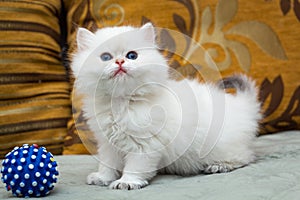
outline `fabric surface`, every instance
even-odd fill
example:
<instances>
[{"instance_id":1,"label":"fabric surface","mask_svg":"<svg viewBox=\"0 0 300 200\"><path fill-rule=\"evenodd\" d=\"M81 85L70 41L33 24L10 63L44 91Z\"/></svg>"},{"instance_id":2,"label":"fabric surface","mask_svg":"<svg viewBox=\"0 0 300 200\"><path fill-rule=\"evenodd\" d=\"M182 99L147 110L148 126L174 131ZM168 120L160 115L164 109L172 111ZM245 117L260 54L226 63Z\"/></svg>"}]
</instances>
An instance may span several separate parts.
<instances>
[{"instance_id":1,"label":"fabric surface","mask_svg":"<svg viewBox=\"0 0 300 200\"><path fill-rule=\"evenodd\" d=\"M184 177L169 175L162 175L158 176L152 181L150 185L140 190L130 191L122 191L110 190L105 187L85 185L85 179L88 174L97 170L97 161L91 156L54 156L58 163L60 175L57 184L51 194L43 199L59 200L66 199L80 200L85 199L97 200L122 199L144 200L157 199L192 200L196 199L215 200L229 199L234 200L251 200L255 199L266 200L295 200L299 199L300 193L300 131L282 133L264 136L259 137L256 145L256 149L259 155L259 159L253 164L229 173L210 175L201 175L188 177ZM0 185L0 200L13 199L10 192L6 192L2 183Z\"/></svg>"},{"instance_id":2,"label":"fabric surface","mask_svg":"<svg viewBox=\"0 0 300 200\"><path fill-rule=\"evenodd\" d=\"M245 73L254 78L260 89L260 99L262 103L264 117L261 128L260 134L273 133L286 130L300 129L300 75L299 58L300 48L300 6L299 1L265 1L255 0L251 1L235 0L213 0L209 1L187 0L169 0L155 1L149 0L135 1L113 0L100 1L94 0L64 0L67 8L68 35L68 42L72 53L76 48L74 44L77 26L82 26L91 30L108 26L130 25L139 26L144 23L150 21L157 27L163 28L157 30L158 40L166 55L170 60L170 65L184 76L214 81L235 73ZM71 122L70 127L68 147L72 148L72 144L79 145L77 132ZM74 108L75 117L82 116L80 109ZM174 30L188 37L184 37L174 34L169 30ZM212 58L204 57L202 46ZM84 123L79 123L78 128L83 130ZM211 58L216 65L210 63Z\"/></svg>"},{"instance_id":3,"label":"fabric surface","mask_svg":"<svg viewBox=\"0 0 300 200\"><path fill-rule=\"evenodd\" d=\"M61 1L51 0L24 0L20 1L10 0L0 1L0 158L8 152L15 146L21 145L24 143L38 143L46 147L55 154L61 154L63 149L64 142L64 138L67 133L67 122L71 115L71 107L69 87L66 70L62 64L61 48L60 44L62 38L60 26L61 9L62 7Z\"/></svg>"}]
</instances>

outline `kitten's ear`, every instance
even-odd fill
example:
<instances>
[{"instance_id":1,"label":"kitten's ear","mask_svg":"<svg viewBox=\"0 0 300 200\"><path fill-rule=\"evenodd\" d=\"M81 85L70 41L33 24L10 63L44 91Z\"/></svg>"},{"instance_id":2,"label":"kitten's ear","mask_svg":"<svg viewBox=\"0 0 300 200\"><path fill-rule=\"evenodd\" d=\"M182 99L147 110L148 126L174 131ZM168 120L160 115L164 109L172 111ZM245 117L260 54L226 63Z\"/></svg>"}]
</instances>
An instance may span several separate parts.
<instances>
[{"instance_id":1,"label":"kitten's ear","mask_svg":"<svg viewBox=\"0 0 300 200\"><path fill-rule=\"evenodd\" d=\"M91 32L88 30L84 28L78 28L77 33L77 43L78 51L82 51L87 49L93 44L95 37L95 35Z\"/></svg>"},{"instance_id":2,"label":"kitten's ear","mask_svg":"<svg viewBox=\"0 0 300 200\"><path fill-rule=\"evenodd\" d=\"M144 38L148 41L154 44L155 44L155 40L156 36L154 25L153 27L152 23L148 22L149 23L144 24L140 29L144 35Z\"/></svg>"}]
</instances>

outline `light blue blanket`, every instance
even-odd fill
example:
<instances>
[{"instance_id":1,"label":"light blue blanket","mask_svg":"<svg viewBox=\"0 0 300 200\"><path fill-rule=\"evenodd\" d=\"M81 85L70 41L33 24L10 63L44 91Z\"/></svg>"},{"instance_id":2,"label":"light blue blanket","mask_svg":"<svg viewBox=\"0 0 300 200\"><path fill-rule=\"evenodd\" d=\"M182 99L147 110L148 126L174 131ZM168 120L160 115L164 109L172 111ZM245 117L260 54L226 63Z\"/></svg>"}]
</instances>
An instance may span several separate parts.
<instances>
[{"instance_id":1,"label":"light blue blanket","mask_svg":"<svg viewBox=\"0 0 300 200\"><path fill-rule=\"evenodd\" d=\"M85 185L86 176L91 172L96 171L97 167L96 160L91 156L57 156L54 158L58 161L60 174L58 183L50 195L41 199L62 200L90 200L94 199L101 200L107 200L112 199L116 200L130 199L134 200L161 199L166 200L171 199L176 200L193 199L217 200L221 199L228 200L261 200L265 199L272 200L300 200L300 131L292 131L278 134L259 137L256 146L259 157L257 162L248 166L229 173L210 175L201 175L190 177L185 177L166 175L162 175L155 178L149 186L140 190L130 191L124 191L110 190L105 187ZM3 184L0 182L0 199L14 199L10 192L6 192Z\"/></svg>"}]
</instances>

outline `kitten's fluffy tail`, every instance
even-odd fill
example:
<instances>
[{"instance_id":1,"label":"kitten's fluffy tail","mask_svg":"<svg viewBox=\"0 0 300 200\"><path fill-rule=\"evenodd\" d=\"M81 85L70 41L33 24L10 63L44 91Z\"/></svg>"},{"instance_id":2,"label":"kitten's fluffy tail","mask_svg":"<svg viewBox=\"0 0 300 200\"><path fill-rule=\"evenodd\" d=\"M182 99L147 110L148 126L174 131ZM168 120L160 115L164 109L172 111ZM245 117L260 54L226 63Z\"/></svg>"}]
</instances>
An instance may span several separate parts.
<instances>
[{"instance_id":1,"label":"kitten's fluffy tail","mask_svg":"<svg viewBox=\"0 0 300 200\"><path fill-rule=\"evenodd\" d=\"M255 98L255 100L257 100L258 90L256 86L255 87L255 82L249 78L245 75L244 75L238 74L240 75L234 75L223 79L217 83L217 86L222 89L227 89L234 88L237 90L237 94L244 94L249 95Z\"/></svg>"}]
</instances>

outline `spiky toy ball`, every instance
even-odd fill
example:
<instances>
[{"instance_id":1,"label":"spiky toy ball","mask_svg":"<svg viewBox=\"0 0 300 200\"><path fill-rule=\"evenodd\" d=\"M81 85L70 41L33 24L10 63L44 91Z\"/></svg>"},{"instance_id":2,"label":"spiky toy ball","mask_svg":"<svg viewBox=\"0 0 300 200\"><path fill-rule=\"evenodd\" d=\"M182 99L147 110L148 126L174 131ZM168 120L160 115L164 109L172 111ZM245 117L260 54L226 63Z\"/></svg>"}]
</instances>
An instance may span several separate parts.
<instances>
[{"instance_id":1,"label":"spiky toy ball","mask_svg":"<svg viewBox=\"0 0 300 200\"><path fill-rule=\"evenodd\" d=\"M47 151L45 147L39 147L35 144L30 146L26 144L21 147L16 147L10 152L6 156L2 163L1 174L2 172L2 181L6 186L7 191L11 190L14 196L23 197L36 197L45 196L49 194L54 187L54 185L57 181L58 172L57 167L57 163L54 159L52 154Z\"/></svg>"}]
</instances>

